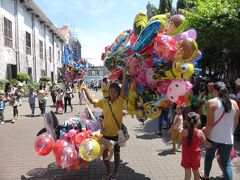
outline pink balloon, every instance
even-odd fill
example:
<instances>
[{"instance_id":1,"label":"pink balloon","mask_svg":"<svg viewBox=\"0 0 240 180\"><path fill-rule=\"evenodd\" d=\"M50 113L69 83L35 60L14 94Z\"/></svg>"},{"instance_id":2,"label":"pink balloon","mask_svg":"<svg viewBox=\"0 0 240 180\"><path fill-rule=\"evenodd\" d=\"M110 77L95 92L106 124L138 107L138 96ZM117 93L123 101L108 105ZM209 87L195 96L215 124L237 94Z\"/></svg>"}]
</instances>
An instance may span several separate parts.
<instances>
[{"instance_id":1,"label":"pink balloon","mask_svg":"<svg viewBox=\"0 0 240 180\"><path fill-rule=\"evenodd\" d=\"M54 141L53 139L49 134L45 133L43 134L42 134L38 136L37 137L36 141L35 142L35 150L39 155L44 156L49 154L53 149L54 145Z\"/></svg>"},{"instance_id":2,"label":"pink balloon","mask_svg":"<svg viewBox=\"0 0 240 180\"><path fill-rule=\"evenodd\" d=\"M68 138L69 136L70 138L76 135L76 130L74 129L70 129L72 130L69 130L67 134L68 134Z\"/></svg>"}]
</instances>

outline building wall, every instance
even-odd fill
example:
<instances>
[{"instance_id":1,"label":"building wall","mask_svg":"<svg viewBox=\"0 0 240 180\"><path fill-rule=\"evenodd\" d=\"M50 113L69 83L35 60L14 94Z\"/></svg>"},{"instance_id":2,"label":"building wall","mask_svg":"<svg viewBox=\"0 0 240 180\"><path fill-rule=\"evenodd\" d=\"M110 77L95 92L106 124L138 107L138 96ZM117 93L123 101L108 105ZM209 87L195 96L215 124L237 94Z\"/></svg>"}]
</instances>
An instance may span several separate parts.
<instances>
[{"instance_id":1,"label":"building wall","mask_svg":"<svg viewBox=\"0 0 240 180\"><path fill-rule=\"evenodd\" d=\"M0 72L5 72L0 74L0 79L7 79L11 80L13 78L6 74L11 74L7 68L9 64L17 65L17 72L25 72L29 73L30 67L32 72L32 81L39 81L39 78L43 75L42 72L45 71L45 75L51 77L51 73L52 71L54 80L56 80L58 73L57 69L62 67L61 60L61 56L63 49L63 41L56 37L57 34L52 29L50 33L50 27L45 25L44 22L40 22L38 17L33 10L29 10L21 3L18 0L16 5L13 0L0 0L0 60L1 64L0 68ZM4 46L4 18L5 17L12 22L12 27L13 47L11 48ZM31 54L26 54L26 32L30 33L31 37ZM40 49L39 40L43 41L43 59L40 58ZM49 57L49 47L51 47L51 63ZM60 58L58 54L58 53L60 53Z\"/></svg>"}]
</instances>

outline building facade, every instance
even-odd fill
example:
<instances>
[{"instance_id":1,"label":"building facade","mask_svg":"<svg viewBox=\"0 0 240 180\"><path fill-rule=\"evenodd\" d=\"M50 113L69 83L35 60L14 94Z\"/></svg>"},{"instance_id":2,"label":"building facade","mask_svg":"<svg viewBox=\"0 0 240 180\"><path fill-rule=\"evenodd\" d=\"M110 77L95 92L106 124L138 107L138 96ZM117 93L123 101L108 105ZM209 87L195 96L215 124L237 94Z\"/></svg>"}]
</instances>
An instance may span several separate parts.
<instances>
[{"instance_id":1,"label":"building facade","mask_svg":"<svg viewBox=\"0 0 240 180\"><path fill-rule=\"evenodd\" d=\"M78 39L74 38L70 38L70 39L69 43L72 49L73 53L73 61L77 62L78 61L81 59L81 45Z\"/></svg>"},{"instance_id":2,"label":"building facade","mask_svg":"<svg viewBox=\"0 0 240 180\"><path fill-rule=\"evenodd\" d=\"M38 7L32 0L0 0L0 60L1 64L0 69L0 79L6 79L10 80L16 77L18 72L27 72L31 78L30 82L33 81L38 82L41 76L49 76L52 80L56 81L58 76L58 69L62 67L61 60L61 56L66 38L61 34L59 30Z\"/></svg>"}]
</instances>

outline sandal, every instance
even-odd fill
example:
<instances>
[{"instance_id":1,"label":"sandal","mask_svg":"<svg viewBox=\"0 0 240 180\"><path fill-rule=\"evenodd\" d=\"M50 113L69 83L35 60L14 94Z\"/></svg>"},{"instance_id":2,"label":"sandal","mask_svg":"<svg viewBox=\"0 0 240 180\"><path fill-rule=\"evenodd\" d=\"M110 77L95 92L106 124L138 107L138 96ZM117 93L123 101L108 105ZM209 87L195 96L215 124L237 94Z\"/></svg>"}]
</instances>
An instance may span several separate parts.
<instances>
[{"instance_id":1,"label":"sandal","mask_svg":"<svg viewBox=\"0 0 240 180\"><path fill-rule=\"evenodd\" d=\"M118 174L119 176L119 171L115 171L112 173L111 180L117 180Z\"/></svg>"},{"instance_id":2,"label":"sandal","mask_svg":"<svg viewBox=\"0 0 240 180\"><path fill-rule=\"evenodd\" d=\"M111 173L104 175L102 178L102 180L111 180L112 173Z\"/></svg>"},{"instance_id":3,"label":"sandal","mask_svg":"<svg viewBox=\"0 0 240 180\"><path fill-rule=\"evenodd\" d=\"M206 177L204 173L205 172L199 172L199 175L200 179L205 180L210 180L210 178L206 178ZM204 177L203 178L203 176L204 176Z\"/></svg>"}]
</instances>

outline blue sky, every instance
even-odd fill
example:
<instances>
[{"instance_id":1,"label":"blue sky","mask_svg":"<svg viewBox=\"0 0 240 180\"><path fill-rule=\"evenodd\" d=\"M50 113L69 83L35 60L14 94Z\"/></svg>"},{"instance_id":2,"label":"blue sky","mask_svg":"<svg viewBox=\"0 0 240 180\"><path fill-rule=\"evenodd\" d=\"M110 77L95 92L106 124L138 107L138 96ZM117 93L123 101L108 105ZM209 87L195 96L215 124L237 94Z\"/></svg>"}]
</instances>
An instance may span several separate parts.
<instances>
[{"instance_id":1,"label":"blue sky","mask_svg":"<svg viewBox=\"0 0 240 180\"><path fill-rule=\"evenodd\" d=\"M102 64L101 57L101 53L104 52L104 47L112 44L116 37L123 31L127 29L132 29L135 16L139 11L146 11L146 6L149 1L158 8L160 0L53 0L34 0L34 1L56 26L60 27L65 24L69 25L73 34L77 36L82 46L82 58L94 58L87 60L94 65L98 65ZM175 6L177 0L173 0L173 6Z\"/></svg>"}]
</instances>

